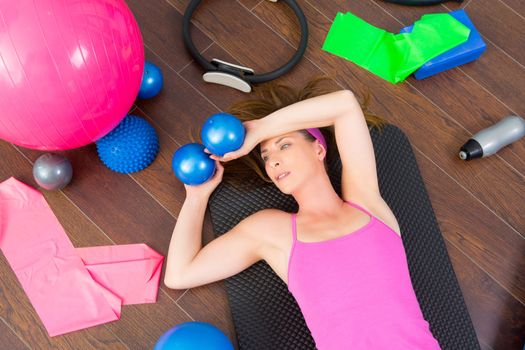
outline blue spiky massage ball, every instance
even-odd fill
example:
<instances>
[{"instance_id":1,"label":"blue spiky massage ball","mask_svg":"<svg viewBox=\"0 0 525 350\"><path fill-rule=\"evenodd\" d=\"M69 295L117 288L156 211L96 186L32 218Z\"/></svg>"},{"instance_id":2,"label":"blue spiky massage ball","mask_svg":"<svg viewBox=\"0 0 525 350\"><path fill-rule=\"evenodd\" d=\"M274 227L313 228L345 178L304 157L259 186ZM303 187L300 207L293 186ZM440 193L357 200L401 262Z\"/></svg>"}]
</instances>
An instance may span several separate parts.
<instances>
[{"instance_id":1,"label":"blue spiky massage ball","mask_svg":"<svg viewBox=\"0 0 525 350\"><path fill-rule=\"evenodd\" d=\"M98 155L103 163L110 169L117 172L126 174L136 172L142 170L151 164L154 160L159 150L159 144L158 137L154 129L147 121L140 117L133 115L128 115L108 134L100 139L96 142Z\"/></svg>"}]
</instances>

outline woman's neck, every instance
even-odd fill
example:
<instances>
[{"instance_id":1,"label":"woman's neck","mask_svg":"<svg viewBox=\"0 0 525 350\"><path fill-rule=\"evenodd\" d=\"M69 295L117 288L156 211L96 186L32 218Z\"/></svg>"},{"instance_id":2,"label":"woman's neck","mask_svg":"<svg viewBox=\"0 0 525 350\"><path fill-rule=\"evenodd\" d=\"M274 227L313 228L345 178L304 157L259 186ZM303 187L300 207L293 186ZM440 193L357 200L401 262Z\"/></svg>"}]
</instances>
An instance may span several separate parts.
<instances>
[{"instance_id":1,"label":"woman's neck","mask_svg":"<svg viewBox=\"0 0 525 350\"><path fill-rule=\"evenodd\" d=\"M299 206L298 215L310 217L325 217L328 215L333 215L339 211L344 206L344 202L335 191L327 174L325 172L323 175L310 179L292 194Z\"/></svg>"}]
</instances>

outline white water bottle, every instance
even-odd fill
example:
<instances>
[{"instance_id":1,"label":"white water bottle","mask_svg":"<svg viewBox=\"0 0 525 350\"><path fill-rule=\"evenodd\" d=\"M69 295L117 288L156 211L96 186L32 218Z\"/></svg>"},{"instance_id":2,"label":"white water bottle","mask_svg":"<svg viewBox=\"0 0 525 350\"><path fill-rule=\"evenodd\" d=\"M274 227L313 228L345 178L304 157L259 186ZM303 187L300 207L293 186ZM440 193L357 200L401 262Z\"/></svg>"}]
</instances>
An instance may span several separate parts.
<instances>
[{"instance_id":1,"label":"white water bottle","mask_svg":"<svg viewBox=\"0 0 525 350\"><path fill-rule=\"evenodd\" d=\"M525 120L518 116L512 115L504 118L492 126L482 130L477 133L462 146L459 153L459 157L464 160L469 160L475 158L486 157L495 153L503 147L519 139L525 135Z\"/></svg>"}]
</instances>

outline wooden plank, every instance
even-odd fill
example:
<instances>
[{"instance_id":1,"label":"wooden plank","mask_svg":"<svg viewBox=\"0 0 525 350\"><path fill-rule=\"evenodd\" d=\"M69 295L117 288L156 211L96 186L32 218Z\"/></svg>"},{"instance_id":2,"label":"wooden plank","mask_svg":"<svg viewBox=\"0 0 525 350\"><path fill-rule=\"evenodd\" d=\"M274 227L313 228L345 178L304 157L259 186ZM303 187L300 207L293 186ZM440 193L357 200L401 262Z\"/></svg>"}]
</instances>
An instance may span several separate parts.
<instances>
[{"instance_id":1,"label":"wooden plank","mask_svg":"<svg viewBox=\"0 0 525 350\"><path fill-rule=\"evenodd\" d=\"M172 6L168 2L163 0L151 1L127 0L126 2L132 11L139 25L146 48L152 48L168 62L169 62L177 72L194 59L187 53L182 40L182 15L178 12L173 10ZM190 27L190 34L197 49L201 52L213 42L197 28L193 24Z\"/></svg>"},{"instance_id":2,"label":"wooden plank","mask_svg":"<svg viewBox=\"0 0 525 350\"><path fill-rule=\"evenodd\" d=\"M238 345L233 324L233 321L230 310L227 295L223 281L222 281L191 289L180 298L177 302L180 306L186 310L191 310L193 317L197 320L205 320L217 327L229 338L237 349Z\"/></svg>"},{"instance_id":3,"label":"wooden plank","mask_svg":"<svg viewBox=\"0 0 525 350\"><path fill-rule=\"evenodd\" d=\"M500 0L500 1L522 17L525 17L525 8L524 4L522 0Z\"/></svg>"},{"instance_id":4,"label":"wooden plank","mask_svg":"<svg viewBox=\"0 0 525 350\"><path fill-rule=\"evenodd\" d=\"M396 27L388 28L389 31L397 33L402 27L413 24L417 20L423 15L429 13L446 13L463 8L468 4L468 0L466 0L462 3L457 3L452 1L442 4L427 6L405 6L380 0L367 0L363 2L368 6L374 4L382 10L392 15L400 21L400 25ZM367 21L373 21L373 19L367 19ZM468 9L464 10L469 14ZM380 23L375 24L371 23L375 25L380 25Z\"/></svg>"},{"instance_id":5,"label":"wooden plank","mask_svg":"<svg viewBox=\"0 0 525 350\"><path fill-rule=\"evenodd\" d=\"M266 0L246 0L242 1L239 1L240 4L244 6L251 11L255 7L259 5L264 1L268 1Z\"/></svg>"},{"instance_id":6,"label":"wooden plank","mask_svg":"<svg viewBox=\"0 0 525 350\"><path fill-rule=\"evenodd\" d=\"M459 249L498 283L510 294L525 305L525 276L508 272L525 270L525 259L523 259L525 248L525 240L503 221L497 219L487 206L482 203L457 183L452 181L431 160L424 156L420 152L416 152L416 158L443 235L449 243L454 245ZM440 172L442 176L435 176Z\"/></svg>"},{"instance_id":7,"label":"wooden plank","mask_svg":"<svg viewBox=\"0 0 525 350\"><path fill-rule=\"evenodd\" d=\"M166 287L159 288L157 303L151 304L123 305L121 318L118 321L108 324L108 328L121 339L123 340L130 349L142 350L143 349L152 349L154 345L162 334L174 326L186 322L193 321L193 317L179 307L166 290Z\"/></svg>"},{"instance_id":8,"label":"wooden plank","mask_svg":"<svg viewBox=\"0 0 525 350\"><path fill-rule=\"evenodd\" d=\"M463 281L461 288L478 337L481 341L486 343L495 349L519 349L523 347L523 329L525 329L525 307L511 295L506 292L500 285L467 258L453 245L447 241L447 249L453 265L459 280Z\"/></svg>"},{"instance_id":9,"label":"wooden plank","mask_svg":"<svg viewBox=\"0 0 525 350\"><path fill-rule=\"evenodd\" d=\"M492 347L483 341L480 341L481 350L495 350Z\"/></svg>"},{"instance_id":10,"label":"wooden plank","mask_svg":"<svg viewBox=\"0 0 525 350\"><path fill-rule=\"evenodd\" d=\"M1 317L0 319L0 343L5 349L16 350L21 350L32 349L28 345L23 342L5 322Z\"/></svg>"},{"instance_id":11,"label":"wooden plank","mask_svg":"<svg viewBox=\"0 0 525 350\"><path fill-rule=\"evenodd\" d=\"M486 0L478 0L468 4L465 10L475 23L480 33L486 38L491 41L522 65L525 65L525 50L523 49L525 37L525 19L517 13L500 1Z\"/></svg>"}]
</instances>

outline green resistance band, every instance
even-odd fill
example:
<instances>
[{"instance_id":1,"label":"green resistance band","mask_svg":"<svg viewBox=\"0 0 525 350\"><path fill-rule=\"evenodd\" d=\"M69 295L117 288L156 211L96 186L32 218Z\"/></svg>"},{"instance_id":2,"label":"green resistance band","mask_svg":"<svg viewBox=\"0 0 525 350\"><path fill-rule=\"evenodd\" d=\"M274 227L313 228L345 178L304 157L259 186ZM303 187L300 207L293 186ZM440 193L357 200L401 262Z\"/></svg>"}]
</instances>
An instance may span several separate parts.
<instances>
[{"instance_id":1,"label":"green resistance band","mask_svg":"<svg viewBox=\"0 0 525 350\"><path fill-rule=\"evenodd\" d=\"M345 14L338 12L323 45L323 50L347 59L388 81L395 83L402 81L429 60L449 50L466 41L470 33L470 29L447 13L423 15L419 20L415 22L411 33L393 34L370 24L349 12Z\"/></svg>"}]
</instances>

